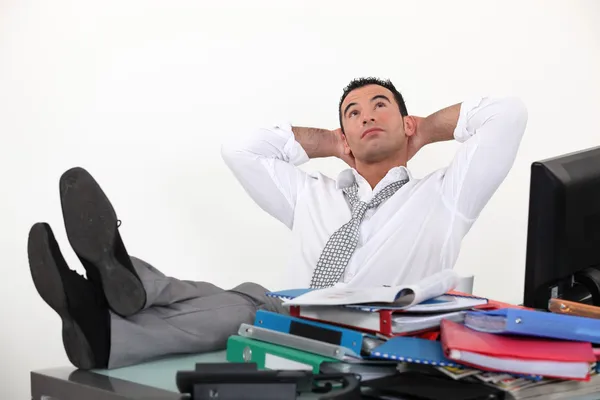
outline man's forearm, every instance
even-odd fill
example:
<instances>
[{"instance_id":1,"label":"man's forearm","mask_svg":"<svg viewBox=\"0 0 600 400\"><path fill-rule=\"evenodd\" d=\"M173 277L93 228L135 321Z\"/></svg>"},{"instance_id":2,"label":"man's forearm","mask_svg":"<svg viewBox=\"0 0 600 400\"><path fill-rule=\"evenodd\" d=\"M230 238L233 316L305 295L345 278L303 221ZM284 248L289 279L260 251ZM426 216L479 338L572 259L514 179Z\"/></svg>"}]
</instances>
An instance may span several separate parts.
<instances>
[{"instance_id":1,"label":"man's forearm","mask_svg":"<svg viewBox=\"0 0 600 400\"><path fill-rule=\"evenodd\" d=\"M422 120L420 129L423 131L427 144L436 142L452 140L454 137L454 131L456 128L458 121L461 107L461 103L459 103L440 110L430 115Z\"/></svg>"},{"instance_id":2,"label":"man's forearm","mask_svg":"<svg viewBox=\"0 0 600 400\"><path fill-rule=\"evenodd\" d=\"M332 131L324 129L292 126L292 130L295 136L296 141L299 142L309 157L310 158L315 158L337 156L339 152L339 146L340 146L337 135Z\"/></svg>"}]
</instances>

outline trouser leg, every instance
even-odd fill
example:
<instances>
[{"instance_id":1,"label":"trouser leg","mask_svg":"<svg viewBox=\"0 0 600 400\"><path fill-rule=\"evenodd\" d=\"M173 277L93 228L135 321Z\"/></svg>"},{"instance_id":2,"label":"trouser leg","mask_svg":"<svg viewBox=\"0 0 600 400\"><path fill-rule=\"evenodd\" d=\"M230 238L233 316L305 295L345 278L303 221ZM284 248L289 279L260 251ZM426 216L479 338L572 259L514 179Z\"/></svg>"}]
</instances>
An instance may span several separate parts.
<instances>
[{"instance_id":1,"label":"trouser leg","mask_svg":"<svg viewBox=\"0 0 600 400\"><path fill-rule=\"evenodd\" d=\"M210 352L225 349L228 337L236 333L241 323L253 323L256 311L260 309L282 313L287 312L278 299L267 297L265 288L255 283L244 283L228 291L222 289L216 293L172 303L168 306L155 306L147 308L133 316L125 319L111 312L111 349L108 368L115 368L135 364L168 355Z\"/></svg>"},{"instance_id":2,"label":"trouser leg","mask_svg":"<svg viewBox=\"0 0 600 400\"><path fill-rule=\"evenodd\" d=\"M198 282L181 280L167 276L157 269L145 261L135 257L130 257L134 268L140 279L146 292L146 298L145 309L155 306L168 306L172 304L188 300L212 295L224 292L224 289L220 288L213 284L206 282Z\"/></svg>"}]
</instances>

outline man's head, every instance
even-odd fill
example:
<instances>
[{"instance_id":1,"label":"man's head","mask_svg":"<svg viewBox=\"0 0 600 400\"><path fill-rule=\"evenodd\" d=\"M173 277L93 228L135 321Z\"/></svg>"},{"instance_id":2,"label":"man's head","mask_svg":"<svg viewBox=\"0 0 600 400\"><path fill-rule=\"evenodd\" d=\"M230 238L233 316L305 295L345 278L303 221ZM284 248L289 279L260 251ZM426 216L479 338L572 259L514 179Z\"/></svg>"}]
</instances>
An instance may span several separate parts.
<instances>
[{"instance_id":1,"label":"man's head","mask_svg":"<svg viewBox=\"0 0 600 400\"><path fill-rule=\"evenodd\" d=\"M410 124L406 107L403 97L389 80L383 80L375 78L361 78L351 81L344 90L339 106L339 114L340 126L345 137L347 145L350 149L356 160L365 163L375 163L400 154L406 147L407 139L412 133L413 129L405 129L405 123Z\"/></svg>"}]
</instances>

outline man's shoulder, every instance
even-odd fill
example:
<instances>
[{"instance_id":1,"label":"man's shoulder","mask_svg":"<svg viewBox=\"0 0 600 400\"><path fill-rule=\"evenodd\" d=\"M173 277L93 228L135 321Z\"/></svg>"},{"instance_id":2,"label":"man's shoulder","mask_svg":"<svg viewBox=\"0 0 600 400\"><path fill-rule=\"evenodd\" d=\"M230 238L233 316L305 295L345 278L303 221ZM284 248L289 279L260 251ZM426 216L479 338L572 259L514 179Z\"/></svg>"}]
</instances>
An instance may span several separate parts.
<instances>
[{"instance_id":1,"label":"man's shoulder","mask_svg":"<svg viewBox=\"0 0 600 400\"><path fill-rule=\"evenodd\" d=\"M343 196L342 188L343 184L339 182L338 176L334 177L326 172L320 171L304 171L310 177L302 192L302 196L316 197L317 198L324 196L325 197L330 197L332 196L337 197L338 195Z\"/></svg>"}]
</instances>

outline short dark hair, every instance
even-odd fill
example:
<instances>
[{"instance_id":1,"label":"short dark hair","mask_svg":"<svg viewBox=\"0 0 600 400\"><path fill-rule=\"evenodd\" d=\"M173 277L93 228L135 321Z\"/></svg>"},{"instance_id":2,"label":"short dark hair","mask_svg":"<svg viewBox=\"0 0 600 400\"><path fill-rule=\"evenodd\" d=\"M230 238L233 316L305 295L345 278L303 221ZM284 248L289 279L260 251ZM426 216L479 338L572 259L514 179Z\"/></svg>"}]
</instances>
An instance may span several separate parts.
<instances>
[{"instance_id":1,"label":"short dark hair","mask_svg":"<svg viewBox=\"0 0 600 400\"><path fill-rule=\"evenodd\" d=\"M338 107L340 127L344 133L344 129L342 123L342 112L341 108L343 102L349 93L354 90L369 85L379 85L389 90L393 93L395 101L397 102L400 112L403 117L408 115L406 105L402 95L395 87L390 80L385 80L373 77L363 77L354 79L345 87Z\"/></svg>"}]
</instances>

